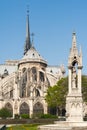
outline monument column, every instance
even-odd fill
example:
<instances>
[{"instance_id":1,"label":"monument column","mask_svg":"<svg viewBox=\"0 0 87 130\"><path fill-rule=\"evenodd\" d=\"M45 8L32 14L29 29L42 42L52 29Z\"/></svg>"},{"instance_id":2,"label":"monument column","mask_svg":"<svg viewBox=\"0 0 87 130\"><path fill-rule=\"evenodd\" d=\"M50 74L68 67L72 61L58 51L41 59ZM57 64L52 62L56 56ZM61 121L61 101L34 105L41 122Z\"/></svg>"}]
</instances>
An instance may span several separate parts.
<instances>
[{"instance_id":1,"label":"monument column","mask_svg":"<svg viewBox=\"0 0 87 130\"><path fill-rule=\"evenodd\" d=\"M68 69L69 73L68 82L69 85L68 86L69 93L71 93L71 67L68 67L69 71Z\"/></svg>"},{"instance_id":2,"label":"monument column","mask_svg":"<svg viewBox=\"0 0 87 130\"><path fill-rule=\"evenodd\" d=\"M82 93L81 84L82 86L81 82L82 84L81 73L82 66L81 66L79 67L78 68L78 83L79 93Z\"/></svg>"},{"instance_id":3,"label":"monument column","mask_svg":"<svg viewBox=\"0 0 87 130\"><path fill-rule=\"evenodd\" d=\"M73 33L72 40L72 48L71 48L69 57L68 62L69 77L67 78L69 79L68 82L68 93L66 99L66 118L67 116L66 120L69 122L82 122L83 120L83 105L82 107L83 103L82 97L81 84L81 78L82 62L82 53L79 54L78 51L76 44L76 35L77 34Z\"/></svg>"}]
</instances>

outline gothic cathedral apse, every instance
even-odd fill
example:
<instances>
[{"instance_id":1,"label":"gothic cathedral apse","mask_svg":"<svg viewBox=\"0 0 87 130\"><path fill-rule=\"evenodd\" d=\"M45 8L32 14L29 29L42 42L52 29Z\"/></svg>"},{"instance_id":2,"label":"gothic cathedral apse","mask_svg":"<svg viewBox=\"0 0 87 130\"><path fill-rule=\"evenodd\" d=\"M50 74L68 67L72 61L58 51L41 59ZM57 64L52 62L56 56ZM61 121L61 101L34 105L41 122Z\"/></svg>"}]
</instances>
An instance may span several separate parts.
<instances>
[{"instance_id":1,"label":"gothic cathedral apse","mask_svg":"<svg viewBox=\"0 0 87 130\"><path fill-rule=\"evenodd\" d=\"M45 97L48 87L51 86L55 85L57 81L63 77L64 77L65 69L63 65L57 66L52 66L48 65L46 60L39 54L35 47L33 42L34 42L32 38L32 41L30 36L29 20L29 11L27 11L26 30L26 38L24 46L24 54L21 60L8 60L4 63L6 64L0 64L0 109L4 107L9 108L13 116L14 119L15 115L25 114L29 114L30 117L32 117L32 115L36 115L40 113L44 113L44 114L48 113L48 107L46 102L45 101Z\"/></svg>"}]
</instances>

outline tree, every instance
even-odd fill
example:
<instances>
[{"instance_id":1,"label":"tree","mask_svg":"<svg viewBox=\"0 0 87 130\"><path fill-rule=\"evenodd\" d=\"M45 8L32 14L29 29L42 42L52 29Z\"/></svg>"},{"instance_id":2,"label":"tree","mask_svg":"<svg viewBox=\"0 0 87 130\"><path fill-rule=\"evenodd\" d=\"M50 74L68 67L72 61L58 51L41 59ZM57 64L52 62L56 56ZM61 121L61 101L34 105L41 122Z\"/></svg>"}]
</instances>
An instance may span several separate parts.
<instances>
[{"instance_id":1,"label":"tree","mask_svg":"<svg viewBox=\"0 0 87 130\"><path fill-rule=\"evenodd\" d=\"M0 108L0 117L3 118L12 117L12 115L10 111L6 108L2 108L1 110Z\"/></svg>"},{"instance_id":2,"label":"tree","mask_svg":"<svg viewBox=\"0 0 87 130\"><path fill-rule=\"evenodd\" d=\"M61 80L57 82L57 84L52 87L52 86L48 88L46 98L45 98L48 104L48 106L52 107L56 107L57 113L58 116L58 109L60 109L60 110L64 108L65 107L66 97L68 89L67 85L68 87L68 78L66 77L67 78L62 78Z\"/></svg>"},{"instance_id":3,"label":"tree","mask_svg":"<svg viewBox=\"0 0 87 130\"><path fill-rule=\"evenodd\" d=\"M86 102L87 102L87 76L85 75L83 75L82 78L82 91L83 101Z\"/></svg>"},{"instance_id":4,"label":"tree","mask_svg":"<svg viewBox=\"0 0 87 130\"><path fill-rule=\"evenodd\" d=\"M48 104L48 106L52 107L56 107L57 109L60 108L61 109L65 107L66 100L66 96L68 91L68 77L64 77L66 78L63 78L57 82L57 84L48 88L46 97L46 101ZM83 101L86 102L87 102L87 76L85 75L83 75L82 78L82 93Z\"/></svg>"}]
</instances>

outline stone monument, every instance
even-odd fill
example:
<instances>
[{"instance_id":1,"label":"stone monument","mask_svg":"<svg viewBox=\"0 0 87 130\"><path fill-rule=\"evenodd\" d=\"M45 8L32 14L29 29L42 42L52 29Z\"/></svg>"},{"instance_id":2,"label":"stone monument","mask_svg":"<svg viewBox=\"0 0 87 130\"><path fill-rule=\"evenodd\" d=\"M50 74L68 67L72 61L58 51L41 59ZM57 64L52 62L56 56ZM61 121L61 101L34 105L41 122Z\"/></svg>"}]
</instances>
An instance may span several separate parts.
<instances>
[{"instance_id":1,"label":"stone monument","mask_svg":"<svg viewBox=\"0 0 87 130\"><path fill-rule=\"evenodd\" d=\"M75 33L73 33L72 40L72 48L70 49L70 53L68 61L68 68L69 72L68 83L68 94L66 100L66 120L72 122L79 122L83 121L83 108L82 106L83 102L82 98L81 83L81 78L82 62L82 51L80 50L79 54L77 49L76 42L76 37Z\"/></svg>"},{"instance_id":2,"label":"stone monument","mask_svg":"<svg viewBox=\"0 0 87 130\"><path fill-rule=\"evenodd\" d=\"M69 72L68 79L68 93L66 99L66 121L57 121L53 122L56 124L45 125L41 126L40 125L38 129L41 130L73 130L73 127L76 127L76 130L80 130L78 129L84 130L85 127L87 130L87 122L85 121L83 121L83 105L82 92L81 88L82 90L81 83L82 83L81 79L82 63L82 53L81 48L79 53L77 48L76 41L76 35L77 34L73 33L72 38L72 46L70 50L70 53L68 61L68 68Z\"/></svg>"}]
</instances>

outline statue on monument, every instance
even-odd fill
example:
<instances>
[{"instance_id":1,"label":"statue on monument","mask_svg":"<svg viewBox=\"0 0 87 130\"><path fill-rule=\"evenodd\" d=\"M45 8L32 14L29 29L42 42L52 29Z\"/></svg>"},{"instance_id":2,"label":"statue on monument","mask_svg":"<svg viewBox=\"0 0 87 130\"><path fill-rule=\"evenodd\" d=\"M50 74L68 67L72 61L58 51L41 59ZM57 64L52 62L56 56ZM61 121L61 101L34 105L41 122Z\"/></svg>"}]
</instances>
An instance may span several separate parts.
<instances>
[{"instance_id":1,"label":"statue on monument","mask_svg":"<svg viewBox=\"0 0 87 130\"><path fill-rule=\"evenodd\" d=\"M72 71L72 88L76 88L77 86L77 85L76 82L77 84L76 79L77 81L76 74L76 68L77 67L73 66Z\"/></svg>"}]
</instances>

